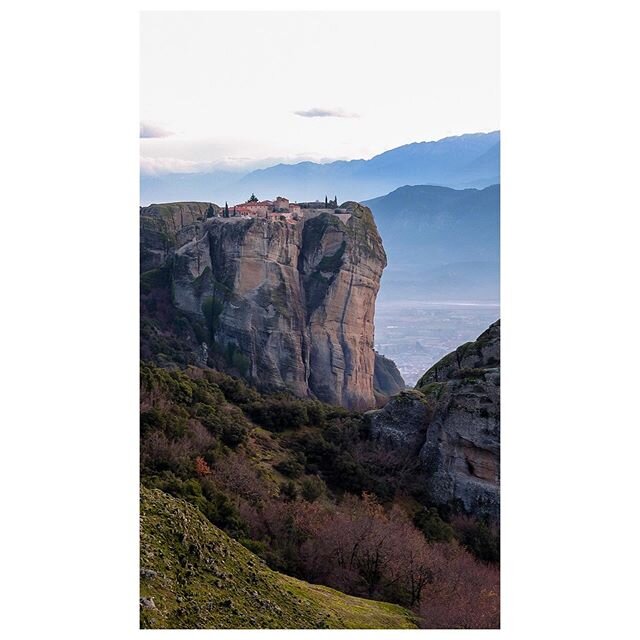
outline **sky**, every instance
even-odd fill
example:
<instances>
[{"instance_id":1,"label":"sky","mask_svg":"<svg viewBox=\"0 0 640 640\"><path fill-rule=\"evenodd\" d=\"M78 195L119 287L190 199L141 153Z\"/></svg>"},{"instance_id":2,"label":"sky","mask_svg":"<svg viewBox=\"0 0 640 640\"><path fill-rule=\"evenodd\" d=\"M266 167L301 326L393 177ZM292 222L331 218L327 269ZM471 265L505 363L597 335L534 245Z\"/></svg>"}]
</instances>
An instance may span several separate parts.
<instances>
[{"instance_id":1,"label":"sky","mask_svg":"<svg viewBox=\"0 0 640 640\"><path fill-rule=\"evenodd\" d=\"M143 12L141 16L141 169L144 174L209 171L215 169L247 170L280 162L321 161L366 158L403 144L474 132L499 130L499 21L498 12L294 12Z\"/></svg>"}]
</instances>

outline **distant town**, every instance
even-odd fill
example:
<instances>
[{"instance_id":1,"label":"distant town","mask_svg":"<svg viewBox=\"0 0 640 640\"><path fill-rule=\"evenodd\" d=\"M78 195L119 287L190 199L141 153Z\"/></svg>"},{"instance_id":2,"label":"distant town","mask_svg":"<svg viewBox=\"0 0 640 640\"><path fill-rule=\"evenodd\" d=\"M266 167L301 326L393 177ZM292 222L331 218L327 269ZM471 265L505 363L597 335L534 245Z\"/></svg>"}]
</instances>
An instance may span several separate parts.
<instances>
[{"instance_id":1,"label":"distant town","mask_svg":"<svg viewBox=\"0 0 640 640\"><path fill-rule=\"evenodd\" d=\"M281 220L291 223L295 223L305 218L309 218L327 212L337 214L345 223L351 215L347 210L338 207L337 195L331 201L325 196L325 201L301 202L291 202L287 198L279 196L272 200L260 200L253 194L246 202L229 206L227 202L219 212L214 212L213 208L207 213L207 217L238 218L245 218L250 217L271 220Z\"/></svg>"}]
</instances>

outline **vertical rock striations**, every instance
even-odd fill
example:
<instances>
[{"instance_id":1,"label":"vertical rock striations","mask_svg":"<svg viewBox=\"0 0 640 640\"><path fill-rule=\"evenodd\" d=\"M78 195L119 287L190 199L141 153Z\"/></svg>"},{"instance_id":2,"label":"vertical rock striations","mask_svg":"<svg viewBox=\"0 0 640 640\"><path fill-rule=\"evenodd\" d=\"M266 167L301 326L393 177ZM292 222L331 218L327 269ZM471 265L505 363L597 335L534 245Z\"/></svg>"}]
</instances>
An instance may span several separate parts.
<instances>
[{"instance_id":1,"label":"vertical rock striations","mask_svg":"<svg viewBox=\"0 0 640 640\"><path fill-rule=\"evenodd\" d=\"M371 212L359 204L350 202L342 205L343 214L337 215L327 211L295 223L257 218L206 218L207 203L178 203L174 205L158 205L142 209L142 267L155 268L171 262L172 303L182 312L198 318L206 324L212 344L234 368L263 388L287 389L300 396L312 395L326 402L356 409L375 407L374 382L375 359L373 322L376 297L386 258ZM199 206L183 228L174 228L176 217L184 216L186 204Z\"/></svg>"},{"instance_id":2,"label":"vertical rock striations","mask_svg":"<svg viewBox=\"0 0 640 640\"><path fill-rule=\"evenodd\" d=\"M341 206L351 214L345 223L335 215L324 213L305 222L303 229L303 245L300 268L304 291L306 314L309 337L309 387L320 400L357 409L371 408L375 403L373 383L375 359L374 344L374 320L375 302L383 269L386 265L386 256L370 210L356 203L349 202Z\"/></svg>"}]
</instances>

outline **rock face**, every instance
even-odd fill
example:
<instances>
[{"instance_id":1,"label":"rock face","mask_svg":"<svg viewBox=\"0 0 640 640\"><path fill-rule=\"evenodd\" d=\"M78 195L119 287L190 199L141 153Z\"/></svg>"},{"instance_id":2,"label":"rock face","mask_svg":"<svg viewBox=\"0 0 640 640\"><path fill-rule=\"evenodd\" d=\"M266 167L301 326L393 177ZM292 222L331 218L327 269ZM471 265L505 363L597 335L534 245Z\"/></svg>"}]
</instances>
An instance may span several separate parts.
<instances>
[{"instance_id":1,"label":"rock face","mask_svg":"<svg viewBox=\"0 0 640 640\"><path fill-rule=\"evenodd\" d=\"M141 210L143 268L157 268L171 260L171 285L173 304L183 312L200 319L206 324L213 345L250 381L264 388L287 389L300 396L312 395L325 402L356 409L367 409L375 406L374 381L374 308L382 271L386 265L386 257L371 211L357 203L349 202L342 205L348 216L325 212L293 224L284 221L255 218L227 218L207 217L210 205L206 203L179 203L172 205L154 205Z\"/></svg>"},{"instance_id":2,"label":"rock face","mask_svg":"<svg viewBox=\"0 0 640 640\"><path fill-rule=\"evenodd\" d=\"M500 438L500 325L498 320L474 342L465 344L438 362L421 378L416 387L435 403L433 417L428 427L426 440L420 454L428 479L428 487L432 498L437 502L460 501L466 511L499 520Z\"/></svg>"},{"instance_id":3,"label":"rock face","mask_svg":"<svg viewBox=\"0 0 640 640\"><path fill-rule=\"evenodd\" d=\"M382 409L368 412L371 436L389 444L394 448L408 450L418 453L425 440L427 427L431 413L429 403L423 394L414 390L405 390L394 396Z\"/></svg>"},{"instance_id":4,"label":"rock face","mask_svg":"<svg viewBox=\"0 0 640 640\"><path fill-rule=\"evenodd\" d=\"M405 383L395 363L390 359L376 352L375 354L374 375L374 391L380 403L382 404L387 401L390 397L399 393L405 389Z\"/></svg>"},{"instance_id":5,"label":"rock face","mask_svg":"<svg viewBox=\"0 0 640 640\"><path fill-rule=\"evenodd\" d=\"M161 267L166 261L175 248L193 239L201 228L201 223L205 220L207 215L216 214L220 211L218 206L212 203L190 202L155 204L140 209L141 272Z\"/></svg>"},{"instance_id":6,"label":"rock face","mask_svg":"<svg viewBox=\"0 0 640 640\"><path fill-rule=\"evenodd\" d=\"M409 399L406 392L395 397L381 410L370 413L373 436L386 440L394 447L412 447L418 452L430 497L436 503L445 504L457 501L468 513L498 520L500 508L499 487L500 467L500 324L498 320L475 341L465 344L443 358L424 374L413 392L421 397L423 405L415 398Z\"/></svg>"}]
</instances>

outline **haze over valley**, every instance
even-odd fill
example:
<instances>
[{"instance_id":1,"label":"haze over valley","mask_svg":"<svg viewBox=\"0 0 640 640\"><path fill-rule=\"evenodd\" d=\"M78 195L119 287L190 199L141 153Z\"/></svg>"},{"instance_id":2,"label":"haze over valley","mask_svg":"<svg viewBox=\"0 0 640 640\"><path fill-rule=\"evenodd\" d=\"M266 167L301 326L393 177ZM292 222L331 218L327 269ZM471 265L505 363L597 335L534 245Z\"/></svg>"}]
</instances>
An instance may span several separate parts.
<instances>
[{"instance_id":1,"label":"haze over valley","mask_svg":"<svg viewBox=\"0 0 640 640\"><path fill-rule=\"evenodd\" d=\"M140 139L140 625L144 628L500 628L500 238L499 15L489 12L229 12L143 12L142 23Z\"/></svg>"},{"instance_id":2,"label":"haze over valley","mask_svg":"<svg viewBox=\"0 0 640 640\"><path fill-rule=\"evenodd\" d=\"M436 141L415 142L391 149L368 159L342 160L322 163L316 162L281 163L250 171L227 167L204 171L184 170L177 172L153 171L144 163L141 169L141 201L143 205L162 202L189 201L241 201L253 192L261 196L285 195L293 200L311 200L338 195L340 201L352 200L359 201L384 195L396 188L406 185L437 185L461 189L471 187L482 188L499 182L500 145L500 132L478 133L447 137Z\"/></svg>"},{"instance_id":3,"label":"haze over valley","mask_svg":"<svg viewBox=\"0 0 640 640\"><path fill-rule=\"evenodd\" d=\"M382 300L378 299L376 308L375 349L395 362L407 386L412 388L425 371L446 354L460 345L475 339L482 331L500 316L499 303L467 302L418 301Z\"/></svg>"},{"instance_id":4,"label":"haze over valley","mask_svg":"<svg viewBox=\"0 0 640 640\"><path fill-rule=\"evenodd\" d=\"M259 196L282 194L293 200L328 200L334 198L362 201L372 211L387 257L387 265L383 272L375 313L375 349L395 362L407 385L413 385L424 371L446 353L460 344L472 340L499 316L499 233L500 199L499 176L500 132L461 135L432 142L414 143L385 152L369 160L342 161L323 164L308 162L290 165L283 164L243 174L231 171L142 176L142 200L161 202L179 200L229 203L232 211L253 192ZM361 197L380 193L367 201Z\"/></svg>"},{"instance_id":5,"label":"haze over valley","mask_svg":"<svg viewBox=\"0 0 640 640\"><path fill-rule=\"evenodd\" d=\"M365 201L374 214L388 259L376 305L376 349L395 361L407 385L413 386L422 373L450 350L463 343L472 340L500 315L499 300L500 257L499 253L500 189L498 183L482 189L456 189L426 185L401 187L385 196Z\"/></svg>"}]
</instances>

